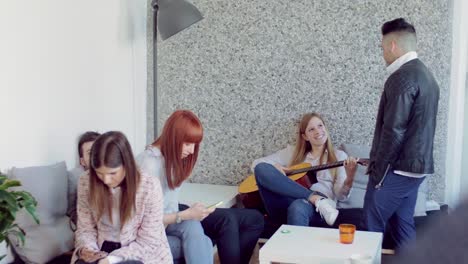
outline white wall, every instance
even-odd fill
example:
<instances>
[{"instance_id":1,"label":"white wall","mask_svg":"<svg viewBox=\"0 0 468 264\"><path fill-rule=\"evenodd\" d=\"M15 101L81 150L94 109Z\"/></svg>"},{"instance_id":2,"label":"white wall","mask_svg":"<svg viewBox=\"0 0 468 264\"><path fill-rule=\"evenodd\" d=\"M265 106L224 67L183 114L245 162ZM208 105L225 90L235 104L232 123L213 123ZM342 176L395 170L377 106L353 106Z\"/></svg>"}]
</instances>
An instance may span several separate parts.
<instances>
[{"instance_id":1,"label":"white wall","mask_svg":"<svg viewBox=\"0 0 468 264\"><path fill-rule=\"evenodd\" d=\"M468 197L468 81L465 85L465 96L464 125L463 132L464 130L462 153L462 158L461 181L461 193L462 197ZM468 80L468 71L466 74Z\"/></svg>"},{"instance_id":2,"label":"white wall","mask_svg":"<svg viewBox=\"0 0 468 264\"><path fill-rule=\"evenodd\" d=\"M466 62L467 67L466 68L465 91L465 100L464 123L464 129L463 127L464 135L463 141L462 168L462 185L463 195L464 197L468 197L468 53L467 51L466 58ZM466 49L468 52L468 41L465 43L467 44ZM468 10L466 10L466 15L468 15ZM468 31L466 34L468 35Z\"/></svg>"},{"instance_id":3,"label":"white wall","mask_svg":"<svg viewBox=\"0 0 468 264\"><path fill-rule=\"evenodd\" d=\"M452 23L453 27L452 60L449 109L448 136L446 163L446 179L445 202L453 208L459 202L461 198L468 195L468 192L463 184L468 184L468 182L463 174L464 161L463 160L463 140L468 138L464 129L465 101L466 79L467 74L468 38L467 30L468 26L468 1L464 0L453 0L453 19Z\"/></svg>"},{"instance_id":4,"label":"white wall","mask_svg":"<svg viewBox=\"0 0 468 264\"><path fill-rule=\"evenodd\" d=\"M468 51L466 55L467 63L465 85L465 96L464 119L464 123L463 132L464 130L462 153L462 158L461 181L461 193L462 197L468 197ZM468 49L468 40L467 42L467 51ZM468 14L468 9L466 13ZM468 36L468 31L467 34Z\"/></svg>"},{"instance_id":5,"label":"white wall","mask_svg":"<svg viewBox=\"0 0 468 264\"><path fill-rule=\"evenodd\" d=\"M111 130L121 130L126 134L136 152L142 151L145 143L146 119L145 99L146 85L146 0L83 0L79 1L63 0L0 0L0 11L0 169L5 169L15 166L27 166L45 164L66 160L68 167L75 166L77 136L87 130L96 130L100 132Z\"/></svg>"}]
</instances>

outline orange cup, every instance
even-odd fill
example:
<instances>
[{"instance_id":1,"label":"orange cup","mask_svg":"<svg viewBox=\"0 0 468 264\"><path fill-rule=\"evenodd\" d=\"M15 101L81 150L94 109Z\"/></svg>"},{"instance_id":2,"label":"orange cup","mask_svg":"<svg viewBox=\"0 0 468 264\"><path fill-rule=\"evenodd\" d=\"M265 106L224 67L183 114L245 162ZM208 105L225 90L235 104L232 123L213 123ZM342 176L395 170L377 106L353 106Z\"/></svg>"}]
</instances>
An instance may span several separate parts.
<instances>
[{"instance_id":1,"label":"orange cup","mask_svg":"<svg viewBox=\"0 0 468 264\"><path fill-rule=\"evenodd\" d=\"M340 224L339 227L340 238L340 242L344 244L352 244L354 239L355 229L356 231L356 226L352 224Z\"/></svg>"}]
</instances>

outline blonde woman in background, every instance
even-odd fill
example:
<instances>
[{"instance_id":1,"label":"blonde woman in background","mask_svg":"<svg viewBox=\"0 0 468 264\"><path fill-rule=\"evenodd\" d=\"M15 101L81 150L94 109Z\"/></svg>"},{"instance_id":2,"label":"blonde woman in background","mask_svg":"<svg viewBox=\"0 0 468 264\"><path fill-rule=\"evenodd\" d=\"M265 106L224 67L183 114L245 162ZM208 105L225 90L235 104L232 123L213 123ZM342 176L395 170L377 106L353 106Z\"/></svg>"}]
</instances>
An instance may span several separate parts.
<instances>
[{"instance_id":1,"label":"blonde woman in background","mask_svg":"<svg viewBox=\"0 0 468 264\"><path fill-rule=\"evenodd\" d=\"M290 224L306 226L319 224L324 221L331 227L336 220L339 212L336 208L336 200L347 200L351 190L357 166L357 159L348 156L343 152L334 148L322 117L316 113L306 113L301 119L295 147L288 147L266 157L255 160L252 165L256 180L262 200L269 215L273 220ZM345 159L344 166L317 172L317 182L308 189L285 176L289 169L287 167L305 162L310 163L312 166L334 162Z\"/></svg>"}]
</instances>

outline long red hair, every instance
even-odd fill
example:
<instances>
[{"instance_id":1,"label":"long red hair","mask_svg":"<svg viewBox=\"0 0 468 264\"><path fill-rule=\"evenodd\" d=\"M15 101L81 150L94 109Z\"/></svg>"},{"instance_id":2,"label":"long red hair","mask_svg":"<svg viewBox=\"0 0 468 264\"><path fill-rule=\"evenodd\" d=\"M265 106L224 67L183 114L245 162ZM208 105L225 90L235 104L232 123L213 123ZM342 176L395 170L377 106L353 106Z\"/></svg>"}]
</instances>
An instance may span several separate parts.
<instances>
[{"instance_id":1,"label":"long red hair","mask_svg":"<svg viewBox=\"0 0 468 264\"><path fill-rule=\"evenodd\" d=\"M203 137L203 127L198 117L192 112L188 110L177 110L169 117L164 126L161 134L152 145L160 148L161 152L164 157L165 163L165 169L168 185L171 189L178 187L189 177L194 167L198 157L200 143ZM184 143L195 143L194 153L183 159L181 158L182 154L182 148Z\"/></svg>"}]
</instances>

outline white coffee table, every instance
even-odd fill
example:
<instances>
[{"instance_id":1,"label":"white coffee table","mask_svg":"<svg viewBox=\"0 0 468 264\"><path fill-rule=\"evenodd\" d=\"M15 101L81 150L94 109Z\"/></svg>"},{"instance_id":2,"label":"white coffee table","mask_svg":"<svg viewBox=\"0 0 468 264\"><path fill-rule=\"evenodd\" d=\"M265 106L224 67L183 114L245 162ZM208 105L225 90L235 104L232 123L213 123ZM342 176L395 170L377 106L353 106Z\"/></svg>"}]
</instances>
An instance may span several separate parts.
<instances>
[{"instance_id":1,"label":"white coffee table","mask_svg":"<svg viewBox=\"0 0 468 264\"><path fill-rule=\"evenodd\" d=\"M360 231L356 231L353 244L341 244L339 241L339 229L324 228L306 227L286 225L282 225L260 250L259 255L260 264L264 264L273 262L290 263L346 264L350 263L350 256L354 254L363 254L373 256L373 264L381 264L381 259L382 233Z\"/></svg>"}]
</instances>

